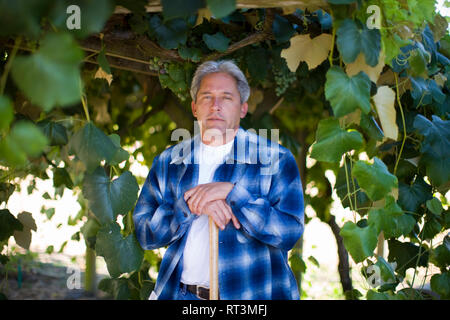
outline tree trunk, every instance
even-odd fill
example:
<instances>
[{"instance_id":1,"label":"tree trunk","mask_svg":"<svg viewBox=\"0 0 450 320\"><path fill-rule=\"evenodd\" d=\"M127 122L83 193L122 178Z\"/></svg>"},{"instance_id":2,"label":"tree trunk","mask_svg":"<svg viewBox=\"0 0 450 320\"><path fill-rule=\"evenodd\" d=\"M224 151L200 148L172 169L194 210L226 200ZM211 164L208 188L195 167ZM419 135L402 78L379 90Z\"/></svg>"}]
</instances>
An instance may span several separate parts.
<instances>
[{"instance_id":1,"label":"tree trunk","mask_svg":"<svg viewBox=\"0 0 450 320\"><path fill-rule=\"evenodd\" d=\"M339 263L338 264L338 270L343 291L347 299L352 299L352 289L353 291L352 281L350 276L349 259L348 253L344 246L343 239L340 235L340 228L337 224L333 215L330 215L330 219L329 219L328 223L336 239L338 250Z\"/></svg>"}]
</instances>

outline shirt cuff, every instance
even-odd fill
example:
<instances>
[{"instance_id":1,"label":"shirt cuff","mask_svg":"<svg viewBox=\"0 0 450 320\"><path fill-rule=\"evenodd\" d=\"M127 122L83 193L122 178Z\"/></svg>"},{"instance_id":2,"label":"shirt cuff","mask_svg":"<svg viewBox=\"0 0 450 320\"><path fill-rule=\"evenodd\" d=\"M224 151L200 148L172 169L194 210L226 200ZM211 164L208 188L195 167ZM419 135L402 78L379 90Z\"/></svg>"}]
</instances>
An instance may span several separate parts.
<instances>
[{"instance_id":1,"label":"shirt cuff","mask_svg":"<svg viewBox=\"0 0 450 320\"><path fill-rule=\"evenodd\" d=\"M174 207L175 213L174 213L176 221L180 224L182 224L186 222L191 219L192 214L185 200L184 201L184 197L179 197L175 202Z\"/></svg>"},{"instance_id":2,"label":"shirt cuff","mask_svg":"<svg viewBox=\"0 0 450 320\"><path fill-rule=\"evenodd\" d=\"M236 183L233 188L228 195L226 199L227 204L231 207L239 209L250 201L252 197L250 193L244 188L238 184Z\"/></svg>"}]
</instances>

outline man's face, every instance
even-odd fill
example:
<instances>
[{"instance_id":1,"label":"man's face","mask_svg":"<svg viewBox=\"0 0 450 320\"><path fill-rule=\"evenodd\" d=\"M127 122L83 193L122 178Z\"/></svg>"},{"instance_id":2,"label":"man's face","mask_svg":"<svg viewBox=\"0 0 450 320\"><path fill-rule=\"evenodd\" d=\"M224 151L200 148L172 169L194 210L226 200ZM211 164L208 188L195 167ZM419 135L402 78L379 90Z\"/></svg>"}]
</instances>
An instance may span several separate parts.
<instances>
[{"instance_id":1,"label":"man's face","mask_svg":"<svg viewBox=\"0 0 450 320\"><path fill-rule=\"evenodd\" d=\"M193 114L200 123L202 135L208 130L210 132L221 132L223 136L227 129L239 129L240 119L245 117L248 109L247 103L240 104L240 95L237 86L236 80L231 76L226 73L219 72L209 74L203 77L196 98L196 102L192 101L192 110Z\"/></svg>"}]
</instances>

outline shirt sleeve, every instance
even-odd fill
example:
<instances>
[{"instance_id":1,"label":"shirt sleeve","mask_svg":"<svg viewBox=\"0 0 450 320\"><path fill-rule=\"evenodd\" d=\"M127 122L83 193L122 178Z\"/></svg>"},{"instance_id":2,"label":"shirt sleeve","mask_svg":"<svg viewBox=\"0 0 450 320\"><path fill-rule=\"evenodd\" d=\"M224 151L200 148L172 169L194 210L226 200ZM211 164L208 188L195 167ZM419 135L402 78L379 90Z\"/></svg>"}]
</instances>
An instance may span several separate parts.
<instances>
[{"instance_id":1,"label":"shirt sleeve","mask_svg":"<svg viewBox=\"0 0 450 320\"><path fill-rule=\"evenodd\" d=\"M237 182L228 195L226 201L231 207L233 212L243 227L243 231L265 244L286 250L290 250L301 236L304 229L304 203L302 187L299 172L296 161L292 154L288 151L280 157L278 169L273 175L268 195L264 197L250 193L245 186L250 182L246 181L247 177ZM258 177L250 177L254 180Z\"/></svg>"},{"instance_id":2,"label":"shirt sleeve","mask_svg":"<svg viewBox=\"0 0 450 320\"><path fill-rule=\"evenodd\" d=\"M157 157L154 158L153 164L144 184L137 202L133 215L133 219L137 238L143 249L150 250L166 246L178 239L183 235L189 225L188 222L192 219L192 215L183 197L176 199L166 193L164 189L167 185L167 176L164 169L165 164Z\"/></svg>"}]
</instances>

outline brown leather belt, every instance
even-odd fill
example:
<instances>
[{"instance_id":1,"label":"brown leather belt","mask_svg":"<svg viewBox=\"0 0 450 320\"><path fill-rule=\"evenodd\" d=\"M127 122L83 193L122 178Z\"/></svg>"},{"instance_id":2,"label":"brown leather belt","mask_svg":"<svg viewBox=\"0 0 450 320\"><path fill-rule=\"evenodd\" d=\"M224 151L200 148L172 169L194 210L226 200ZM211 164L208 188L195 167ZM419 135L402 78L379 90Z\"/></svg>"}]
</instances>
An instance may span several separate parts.
<instances>
[{"instance_id":1,"label":"brown leather belt","mask_svg":"<svg viewBox=\"0 0 450 320\"><path fill-rule=\"evenodd\" d=\"M209 289L204 287L195 285L191 285L180 283L180 285L181 287L186 286L186 289L197 296L198 297L203 300L209 300Z\"/></svg>"}]
</instances>

